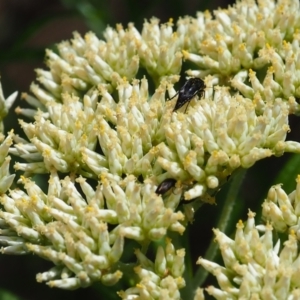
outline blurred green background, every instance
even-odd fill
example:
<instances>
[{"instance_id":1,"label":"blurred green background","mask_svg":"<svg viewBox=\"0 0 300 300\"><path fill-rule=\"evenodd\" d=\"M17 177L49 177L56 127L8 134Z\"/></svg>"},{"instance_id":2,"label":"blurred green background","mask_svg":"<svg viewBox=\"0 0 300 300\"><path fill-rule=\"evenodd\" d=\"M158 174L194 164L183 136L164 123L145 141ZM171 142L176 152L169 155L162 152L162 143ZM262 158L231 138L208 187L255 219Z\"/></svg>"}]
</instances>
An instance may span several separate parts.
<instances>
[{"instance_id":1,"label":"blurred green background","mask_svg":"<svg viewBox=\"0 0 300 300\"><path fill-rule=\"evenodd\" d=\"M20 92L28 92L30 83L35 79L35 68L45 68L44 61L45 48L51 47L58 42L72 38L72 32L77 31L82 34L90 30L94 31L100 36L107 25L114 27L116 23L121 23L125 26L132 21L140 31L144 20L156 16L163 23L173 18L175 23L179 16L189 15L195 16L197 11L217 9L219 7L225 8L232 2L224 1L171 0L165 1L151 0L139 1L133 0L91 1L77 0L0 0L0 70L1 80L5 97L16 90ZM45 284L36 283L35 277L36 273L48 270L52 264L31 255L22 257L14 256L0 256L0 300L26 299L30 300L71 299L119 299L115 292L119 289L127 287L120 285L116 288L107 288L97 284L89 288L72 291L66 291L48 288ZM234 231L235 225L239 218L246 220L248 207L254 211L259 211L263 200L271 184L281 182L285 183L284 187L289 192L295 188L295 177L298 173L299 158L291 155L285 155L280 158L272 158L261 161L248 171L242 186L237 195L238 200L234 207L231 221L227 229L227 235ZM204 205L196 215L196 220L185 234L183 241L184 245L191 254L187 266L187 272L196 271L194 264L198 256L203 256L212 238L211 228L217 226L217 221L223 210L229 187L228 184L217 196L218 206ZM297 117L292 117L291 122L292 131L288 139L299 140L299 127ZM18 126L17 117L12 110L5 123L7 131ZM21 105L19 97L15 106ZM212 282L210 277L204 286ZM193 288L188 281L188 288Z\"/></svg>"}]
</instances>

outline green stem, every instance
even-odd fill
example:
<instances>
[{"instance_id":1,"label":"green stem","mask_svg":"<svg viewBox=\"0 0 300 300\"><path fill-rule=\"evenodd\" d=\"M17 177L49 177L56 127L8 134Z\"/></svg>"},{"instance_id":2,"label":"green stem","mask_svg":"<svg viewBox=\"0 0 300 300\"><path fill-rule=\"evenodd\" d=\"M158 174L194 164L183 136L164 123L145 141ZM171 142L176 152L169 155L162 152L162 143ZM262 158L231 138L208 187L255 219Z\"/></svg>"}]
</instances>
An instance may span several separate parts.
<instances>
[{"instance_id":1,"label":"green stem","mask_svg":"<svg viewBox=\"0 0 300 300\"><path fill-rule=\"evenodd\" d=\"M141 252L146 255L147 252L150 244L150 240L147 239L141 243Z\"/></svg>"},{"instance_id":2,"label":"green stem","mask_svg":"<svg viewBox=\"0 0 300 300\"><path fill-rule=\"evenodd\" d=\"M233 208L242 183L246 173L246 169L241 169L232 175L233 176L229 190L226 197L223 210L218 223L216 227L221 231L225 232L232 214ZM194 291L198 286L202 286L208 276L208 272L202 268L199 268L196 273L194 277L193 283ZM205 254L204 258L213 262L217 253L218 244L212 239L208 248Z\"/></svg>"}]
</instances>

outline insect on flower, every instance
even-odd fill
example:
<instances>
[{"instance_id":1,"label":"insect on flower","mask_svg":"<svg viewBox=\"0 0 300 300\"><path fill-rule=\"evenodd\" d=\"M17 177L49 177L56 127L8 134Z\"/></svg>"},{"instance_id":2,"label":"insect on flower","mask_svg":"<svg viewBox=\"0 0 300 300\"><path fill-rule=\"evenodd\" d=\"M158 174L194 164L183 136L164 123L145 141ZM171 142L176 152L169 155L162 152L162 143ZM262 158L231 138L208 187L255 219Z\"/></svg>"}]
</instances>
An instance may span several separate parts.
<instances>
[{"instance_id":1,"label":"insect on flower","mask_svg":"<svg viewBox=\"0 0 300 300\"><path fill-rule=\"evenodd\" d=\"M165 193L173 187L175 186L176 182L176 180L171 178L167 178L169 179L166 179L159 184L155 192L156 194L161 195Z\"/></svg>"},{"instance_id":2,"label":"insect on flower","mask_svg":"<svg viewBox=\"0 0 300 300\"><path fill-rule=\"evenodd\" d=\"M189 78L185 83L180 89L173 97L168 100L170 100L177 96L178 94L178 98L175 106L173 110L173 112L177 110L183 106L184 104L188 103L184 112L187 110L189 103L193 98L198 93L201 99L204 94L206 86L203 80L199 78Z\"/></svg>"}]
</instances>

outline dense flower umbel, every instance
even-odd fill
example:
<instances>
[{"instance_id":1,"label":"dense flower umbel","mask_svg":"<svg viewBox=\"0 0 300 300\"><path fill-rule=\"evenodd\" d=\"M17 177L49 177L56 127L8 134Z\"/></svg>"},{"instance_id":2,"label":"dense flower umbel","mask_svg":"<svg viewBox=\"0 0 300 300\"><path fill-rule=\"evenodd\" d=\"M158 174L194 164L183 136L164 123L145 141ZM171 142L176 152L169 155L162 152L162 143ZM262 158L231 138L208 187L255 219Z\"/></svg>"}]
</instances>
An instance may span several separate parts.
<instances>
[{"instance_id":1,"label":"dense flower umbel","mask_svg":"<svg viewBox=\"0 0 300 300\"><path fill-rule=\"evenodd\" d=\"M159 294L171 299L180 299L178 290L185 285L182 278L184 250L175 250L169 241L165 248L158 248L155 263L144 263L146 250L150 242L163 240L171 231L182 234L188 221L194 217L189 208L185 209L186 216L178 209L180 202L198 198L207 202L234 171L240 168L249 168L258 160L274 155L279 156L286 152L300 153L300 143L285 141L288 130L288 112L297 112L298 105L292 95L298 95L297 84L298 56L297 41L298 11L294 15L294 19L282 18L274 13L297 7L295 1L274 3L262 0L259 7L253 1L244 1L225 11L215 11L216 21L207 13L199 13L195 19L187 17L179 20L177 30L173 29L172 20L160 27L156 18L146 23L140 34L131 23L126 30L119 25L115 30L108 27L104 34L105 41L100 40L91 32L83 38L76 32L72 41L60 43L57 47L58 53L47 50L47 63L49 71L37 70L39 85L32 83L31 90L34 96L23 94L24 99L34 107L29 110L18 108L19 113L35 119L34 123L19 121L29 141L15 136L15 145L10 152L23 158L26 162L16 163L15 168L25 173L21 180L26 191L15 189L0 198L4 209L0 213L2 253L19 254L31 252L54 262L55 267L38 276L38 280L47 282L51 286L70 289L87 286L98 280L108 285L116 283L122 276L122 256L126 239L133 239L142 249L136 252L140 266L134 269L140 279L134 288L119 294L125 299L155 297ZM174 83L178 81L183 63L182 54L201 68L190 73L205 78L206 89L204 99L193 98L185 114L183 108L173 113L177 98L166 102L175 95ZM26 177L40 173L51 173L48 193L44 193L35 183ZM177 183L162 195L155 193L157 186L167 179ZM269 32L260 35L259 9L264 17L268 15ZM260 83L254 71L269 65L265 81ZM273 36L272 30L275 25L281 38L276 44L272 44ZM141 66L146 70L146 76L140 80L135 79ZM152 93L148 88L150 77L157 89ZM295 72L289 77L282 76L293 67ZM243 6L251 21L245 23ZM252 87L244 84L248 74ZM242 93L232 94L232 85ZM282 25L283 20L288 20L288 26ZM230 87L227 79L233 76ZM199 290L197 295L200 299L203 293ZM200 55L190 54L200 50ZM247 48L246 41L253 49ZM277 45L287 45L284 49Z\"/></svg>"},{"instance_id":2,"label":"dense flower umbel","mask_svg":"<svg viewBox=\"0 0 300 300\"><path fill-rule=\"evenodd\" d=\"M175 100L165 104L164 92L169 83L163 82L152 97L147 98L147 80L143 79L140 85L136 80L131 86L125 79L119 85L119 103L115 102L102 85L101 90L104 95L97 106L98 95L96 90L85 96L82 102L78 98L64 94L64 105L52 101L48 113L38 112L35 124L21 123L32 144L26 143L17 138L18 143L15 150L33 160L41 156L44 160L44 169L52 173L48 194L44 194L36 184L28 179L22 178L26 191L12 190L10 196L4 195L0 199L6 211L1 212L1 218L15 234L11 242L6 240L6 247L2 248L3 253L22 253L31 251L54 262L58 266L37 277L39 281L47 281L49 285L69 289L88 285L97 280L110 285L122 276L115 269L123 251L124 238L133 239L141 243L159 240L167 235L167 230L181 233L185 230L183 213L175 211L183 194L185 201L204 195L210 190L216 190L234 170L240 167L248 168L258 160L273 154L280 155L285 151L299 152L299 145L294 142L284 142L288 129L287 120L288 112L286 103L278 101L266 107L263 115L257 116L252 101L241 96L231 96L225 88L217 88L213 96L208 92L206 98L199 101L192 101L186 114L172 112ZM82 178L75 179L84 195L82 196L71 178L66 178L60 183L56 171L79 173L95 179L100 178L96 190ZM154 192L158 183L169 177L177 179L176 192L167 194L164 200ZM17 165L20 170L36 173L36 162ZM101 154L93 150L99 141ZM29 153L36 145L36 152ZM113 230L107 227L114 224ZM138 177L144 178L143 183Z\"/></svg>"},{"instance_id":3,"label":"dense flower umbel","mask_svg":"<svg viewBox=\"0 0 300 300\"><path fill-rule=\"evenodd\" d=\"M32 163L26 150L28 163L18 163L15 167L28 173L48 172L52 167L61 172L73 172L94 178L106 172L114 176L120 181L123 174L132 174L138 177L148 178L156 185L165 179L171 177L183 183L185 187L185 199L189 200L204 195L208 189L216 190L234 170L240 167L247 168L253 165L257 160L274 155L280 156L285 152L300 152L300 146L297 142L285 141L286 134L289 129L288 122L288 106L280 100L266 106L263 115L257 116L252 101L241 96L231 96L226 88L216 88L213 96L208 92L205 99L192 102L186 114L172 112L175 100L165 103L165 90L168 83L164 80L153 96L148 99L148 81L144 79L139 83L136 79L131 86L125 79L121 81L118 87L119 97L118 103L110 96L104 86L101 86L102 99L97 106L98 94L96 90L85 95L82 102L79 98L65 93L63 97L64 104L52 102L47 113L37 112L35 124L20 123L33 144L18 143L14 153L18 153L22 156L24 149L36 147L36 152L32 153ZM99 154L94 150L99 142L101 149ZM40 157L43 163L35 161ZM207 83L212 84L209 77ZM169 88L170 93L174 92Z\"/></svg>"},{"instance_id":4,"label":"dense flower umbel","mask_svg":"<svg viewBox=\"0 0 300 300\"><path fill-rule=\"evenodd\" d=\"M299 267L300 258L297 238L293 230L289 233L288 240L283 243L283 247L280 252L280 240L278 240L274 247L273 242L272 226L268 223L264 228L264 234L261 236L255 225L254 214L250 211L248 215L248 220L245 225L240 221L237 225L237 229L234 240L231 239L217 229L214 230L216 238L221 250L223 260L225 265L224 267L201 258L197 262L216 277L220 288L210 286L205 290L216 299L299 299L300 294ZM200 292L194 299L202 299Z\"/></svg>"},{"instance_id":5,"label":"dense flower umbel","mask_svg":"<svg viewBox=\"0 0 300 300\"><path fill-rule=\"evenodd\" d=\"M165 249L160 246L157 250L155 262L151 261L138 250L136 252L138 260L139 266L134 269L141 281L135 286L119 293L122 299L130 300L131 299L139 299L143 300L152 299L165 299L172 300L181 299L179 289L185 286L185 282L182 276L185 268L184 265L184 259L185 253L184 249L176 250L169 239L167 239Z\"/></svg>"},{"instance_id":6,"label":"dense flower umbel","mask_svg":"<svg viewBox=\"0 0 300 300\"><path fill-rule=\"evenodd\" d=\"M299 221L300 213L300 176L299 174L296 181L297 183L296 190L288 195L285 192L279 184L270 188L267 198L264 202L263 205L262 215L264 219L269 221L277 231L281 232L292 231L296 233L298 240L300 240L300 225Z\"/></svg>"},{"instance_id":7,"label":"dense flower umbel","mask_svg":"<svg viewBox=\"0 0 300 300\"><path fill-rule=\"evenodd\" d=\"M190 76L204 77L209 74L218 77L221 83L237 89L246 97L254 99L258 110L262 111L266 102L273 101L278 97L285 99L289 105L289 112L298 113L300 107L296 100L300 96L299 71L300 49L299 45L300 13L298 0L287 0L275 1L263 0L256 4L254 0L244 0L227 9L221 9L214 11L215 19L208 13L198 13L196 18L187 17L180 19L177 23L177 29L174 31L172 20L160 27L158 20L154 18L149 22L146 21L141 34L131 23L126 30L119 24L116 30L108 27L104 33L105 41L100 40L92 33L88 33L84 39L76 32L71 43L65 42L58 45L58 55L51 50L47 51L49 71L37 70L38 80L46 90L42 90L36 85L32 85L32 91L43 104L53 101L61 102L62 93L67 92L78 95L101 83L116 87L123 76L130 80L134 79L140 67L144 67L157 85L163 77L180 73L182 65L182 52L185 59L191 61L196 64L198 68L188 72ZM33 103L32 99L27 99Z\"/></svg>"},{"instance_id":8,"label":"dense flower umbel","mask_svg":"<svg viewBox=\"0 0 300 300\"><path fill-rule=\"evenodd\" d=\"M0 243L5 246L1 251L6 254L22 254L29 251L54 262L57 266L49 271L36 277L40 281L46 281L52 286L71 289L90 285L94 281L101 281L105 284L113 284L121 278L122 273L115 270L123 252L124 238L133 239L139 242L158 240L166 236L167 229L181 233L185 228L178 222L184 218L181 212L175 212L170 208L166 208L161 198L154 193L153 188L150 184L141 185L136 183L133 175L119 182L112 176L102 174L100 183L95 191L82 177L77 179L84 196L79 193L70 178L66 178L60 182L57 173L53 169L49 184L48 194L43 193L41 189L33 182L28 179L22 178L27 193L20 190L11 190L10 196L2 195L0 201L6 211L0 211L0 221L7 224L7 229L2 232ZM115 227L111 230L107 229L109 224ZM174 259L174 265L169 263L169 267L176 268ZM4 237L5 233L9 233L10 237ZM182 274L174 271L177 277Z\"/></svg>"},{"instance_id":9,"label":"dense flower umbel","mask_svg":"<svg viewBox=\"0 0 300 300\"><path fill-rule=\"evenodd\" d=\"M208 74L217 74L222 81L239 90L245 97L254 98L259 110L264 108L264 102L274 100L278 97L284 98L289 104L291 113L299 113L300 107L295 98L300 97L300 49L299 45L300 39L300 12L298 0L284 0L274 1L264 0L257 3L253 0L239 1L234 6L227 9L221 9L214 11L215 19L207 17L203 19L203 15L198 15L200 32L204 32L198 47L184 52L184 57L197 65L200 70L190 71L188 75L202 77ZM258 78L265 78L261 83L254 72L258 72Z\"/></svg>"}]
</instances>

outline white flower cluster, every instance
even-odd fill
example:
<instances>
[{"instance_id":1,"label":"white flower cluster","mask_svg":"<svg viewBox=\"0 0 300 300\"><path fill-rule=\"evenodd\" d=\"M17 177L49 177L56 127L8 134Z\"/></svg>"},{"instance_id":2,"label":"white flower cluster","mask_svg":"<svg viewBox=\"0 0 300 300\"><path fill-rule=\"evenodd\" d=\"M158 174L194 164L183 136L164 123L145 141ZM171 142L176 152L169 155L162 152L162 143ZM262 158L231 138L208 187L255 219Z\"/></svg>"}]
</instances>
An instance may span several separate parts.
<instances>
[{"instance_id":1,"label":"white flower cluster","mask_svg":"<svg viewBox=\"0 0 300 300\"><path fill-rule=\"evenodd\" d=\"M165 94L167 82L163 82L154 95L148 99L148 82L144 78L140 84L136 79L131 86L125 79L118 85L119 101L115 101L105 88L101 85L102 99L98 105L98 92L95 90L85 95L82 102L78 96L63 95L64 104L52 102L47 113L37 113L35 124L20 122L31 143L25 143L16 137L18 143L13 153L27 159L28 163L19 163L14 167L29 174L50 171L52 167L61 172L74 172L90 178L95 178L107 172L120 180L124 174L132 174L137 177L147 178L157 185L167 178L173 178L185 185L185 199L189 200L204 195L208 189L214 190L224 183L229 175L239 167L248 168L258 160L273 155L279 156L286 152L300 152L300 144L285 140L288 127L288 106L279 100L267 106L262 116L257 116L252 101L241 96L231 96L225 88L215 88L214 96L208 92L205 99L191 103L187 114L171 113L175 99L166 105ZM99 142L100 147L99 154L95 149Z\"/></svg>"},{"instance_id":2,"label":"white flower cluster","mask_svg":"<svg viewBox=\"0 0 300 300\"><path fill-rule=\"evenodd\" d=\"M298 11L285 27L281 14L270 13L281 9L284 17L288 8L297 9L296 1L271 2L262 0L258 6L252 1L243 1L227 11L216 11L214 21L208 13L198 14L197 18L186 17L178 21L177 31L173 30L172 20L160 26L157 19L146 22L140 34L131 23L126 31L119 25L116 30L108 27L104 34L106 41L99 40L92 32L83 38L76 32L72 41L58 44L58 53L47 50L48 71L37 70L39 85L32 83L31 90L34 95L22 95L34 109L17 109L19 113L36 119L32 122L19 121L29 141L14 135L15 144L9 152L20 157L26 162L15 164L15 169L25 173L21 180L26 190L12 189L9 194L1 194L0 200L3 207L0 214L2 252L8 254L20 254L31 252L54 262L55 267L37 277L39 281L45 281L51 286L69 289L88 286L96 280L108 285L116 283L123 273L121 258L125 239L132 239L141 245L142 250L136 253L141 266L134 268L140 280L137 286L119 294L125 299L155 297L160 293L168 299L180 299L179 290L185 285L182 277L184 250L176 250L168 241L165 248L158 248L155 263L145 263L148 243L166 238L171 230L182 235L188 220L178 208L182 201L199 198L204 201L213 196L236 169L250 167L258 160L274 155L279 156L286 152L300 153L300 143L285 140L289 130L288 113L299 111L295 98L287 102L279 97L298 96L297 86L299 82L294 77L290 83L286 80L287 61L281 58L295 56L293 76L297 76L298 60L296 29L298 25ZM205 96L198 102L196 96L191 99L186 113L173 110L178 97L167 103L166 90L171 98L176 94L173 84L178 81L182 65L182 50L186 58L196 63L201 69L189 72L194 76L213 74L205 79ZM50 172L48 193L44 192L27 176ZM270 41L275 36L273 31L284 33L276 45L287 44L279 55L271 49ZM135 79L140 67L144 67L156 86L156 90L151 94L148 79ZM271 62L264 83L260 84L253 70L264 67ZM156 190L159 185L170 178L175 185L159 195ZM231 85L238 88L242 94L233 94L229 86L216 86L227 83L223 78L235 75ZM269 20L267 34L258 34L261 30L258 18ZM249 267L241 266L236 280L240 284ZM1 191L6 192L14 178L10 176ZM254 239L255 246L265 247L268 255L270 248ZM237 289L231 288L229 295L237 295ZM243 84L248 75L252 86ZM284 39L295 39L289 45ZM242 45L247 41L253 49ZM277 25L269 24L273 17ZM200 55L190 54L200 49ZM268 48L272 54L263 54ZM186 211L189 221L193 217ZM199 289L197 296L201 298L202 293ZM283 220L290 224L284 215ZM244 18L245 13L251 20Z\"/></svg>"},{"instance_id":3,"label":"white flower cluster","mask_svg":"<svg viewBox=\"0 0 300 300\"><path fill-rule=\"evenodd\" d=\"M151 185L141 185L136 183L134 176L130 176L121 182L117 182L112 176L102 174L101 182L95 191L81 176L75 182L79 184L84 197L79 192L74 183L68 177L60 182L57 172L53 169L49 183L48 195L44 193L34 182L22 176L22 181L25 186L26 193L19 189L10 191L10 196L6 195L1 196L0 201L4 208L0 213L3 228L0 241L4 246L1 251L5 254L23 254L29 251L54 262L57 266L37 277L38 281L45 281L51 286L71 289L88 286L94 281L100 281L106 284L113 284L121 278L122 273L112 271L119 261L124 249L124 238L131 239L141 242L159 240L166 236L167 230L183 233L184 227L178 222L184 218L181 212L175 212L170 208L165 207L161 197L155 194ZM169 262L169 266L176 269L178 258ZM125 186L124 190L118 186ZM107 226L113 226L112 230Z\"/></svg>"},{"instance_id":4,"label":"white flower cluster","mask_svg":"<svg viewBox=\"0 0 300 300\"><path fill-rule=\"evenodd\" d=\"M159 246L157 250L155 262L150 261L141 251L137 250L135 253L138 259L139 266L134 270L140 279L140 281L136 286L120 292L118 293L121 298L126 300L135 299L147 300L148 299L161 299L172 300L181 299L179 289L185 286L185 282L182 276L185 268L184 261L185 251L182 249L175 251L175 249L171 242L168 238L166 241L165 250L163 247Z\"/></svg>"},{"instance_id":5,"label":"white flower cluster","mask_svg":"<svg viewBox=\"0 0 300 300\"><path fill-rule=\"evenodd\" d=\"M210 286L205 289L210 295L217 299L299 299L300 295L300 280L299 282L300 259L298 241L294 231L291 231L281 250L280 247L280 239L274 244L274 237L272 233L273 227L268 223L264 228L264 234L260 235L258 228L262 226L255 227L254 213L249 212L248 216L248 220L244 225L241 220L237 225L237 229L234 240L230 238L218 230L214 230L221 252L225 267L199 257L197 264L199 264L216 277L219 287ZM203 291L199 290L195 296L194 300L199 300L204 299Z\"/></svg>"},{"instance_id":6,"label":"white flower cluster","mask_svg":"<svg viewBox=\"0 0 300 300\"><path fill-rule=\"evenodd\" d=\"M205 31L201 41L196 49L184 51L184 57L197 65L200 70L189 71L190 76L204 77L209 74L214 74L220 77L221 82L228 84L237 89L246 97L253 99L257 105L257 110L263 110L265 101L273 101L278 97L283 98L290 104L290 113L299 113L300 107L296 101L300 96L300 36L299 32L300 24L299 0L284 0L274 1L265 0L261 1L247 0L238 2L233 6L226 9L221 9L214 11L215 19L206 18L205 22L201 21L201 32Z\"/></svg>"},{"instance_id":7,"label":"white flower cluster","mask_svg":"<svg viewBox=\"0 0 300 300\"><path fill-rule=\"evenodd\" d=\"M0 198L5 210L1 212L0 217L15 234L12 242L6 241L2 253L19 254L29 251L54 262L58 266L38 276L38 281L46 281L49 285L68 289L87 286L97 280L110 284L120 279L122 272L112 272L123 252L124 237L142 243L159 240L167 236L167 230L184 233L184 214L176 211L183 193L185 201L204 195L210 190L216 190L234 170L240 167L248 168L258 160L271 155L282 155L285 151L299 152L300 146L295 142L285 142L286 133L289 129L287 104L279 101L266 107L263 115L257 116L252 101L241 96L232 97L225 88L217 88L213 96L207 93L207 98L191 103L187 114L172 113L173 101L166 105L164 96L167 82L163 83L149 100L147 80L143 79L140 85L137 80L131 85L125 80L121 81L118 89L120 102L115 102L103 85L101 90L103 95L98 105L98 93L94 90L80 101L78 97L65 95L64 104L52 102L47 113L38 112L35 124L22 122L22 127L33 144L26 143L16 136L18 143L12 151L27 159L28 163L17 163L16 167L28 173L51 172L48 194L44 193L35 183L23 177L26 193L21 190L14 190ZM176 192L161 197L155 193L156 186L166 178L173 178L178 181ZM99 179L97 188L89 184L81 176L75 180L68 177L59 182L57 171L64 173L81 174L88 178ZM101 154L95 152L98 142ZM80 188L76 187L75 182L79 183ZM115 226L111 230L108 225ZM34 161L43 158L40 162Z\"/></svg>"},{"instance_id":8,"label":"white flower cluster","mask_svg":"<svg viewBox=\"0 0 300 300\"><path fill-rule=\"evenodd\" d=\"M296 190L295 190L287 196L286 192L282 188L280 184L274 186L269 189L268 195L266 199L263 204L262 217L266 220L272 223L272 225L277 231L282 232L289 232L293 231L296 235L298 240L300 240L300 225L299 221L300 213L300 176L299 174L296 181L297 183Z\"/></svg>"},{"instance_id":9,"label":"white flower cluster","mask_svg":"<svg viewBox=\"0 0 300 300\"><path fill-rule=\"evenodd\" d=\"M119 81L124 77L128 80L134 79L140 67L145 67L149 74L158 86L161 77L180 73L182 63L181 44L180 39L172 29L172 22L159 26L159 21L153 18L149 24L146 20L141 34L131 23L125 31L119 24L116 31L110 27L105 30L104 35L106 41L99 40L94 33L88 32L83 39L78 33L74 33L74 37L71 42L63 42L57 45L58 49L58 54L51 50L47 50L47 64L50 70L48 71L37 69L37 80L44 86L41 89L37 84L32 84L31 90L44 106L53 101L63 102L62 96L65 92L78 96L101 83L115 87L119 85ZM33 98L25 94L24 97L33 105L42 105L35 102ZM17 111L22 112L22 108Z\"/></svg>"}]
</instances>

